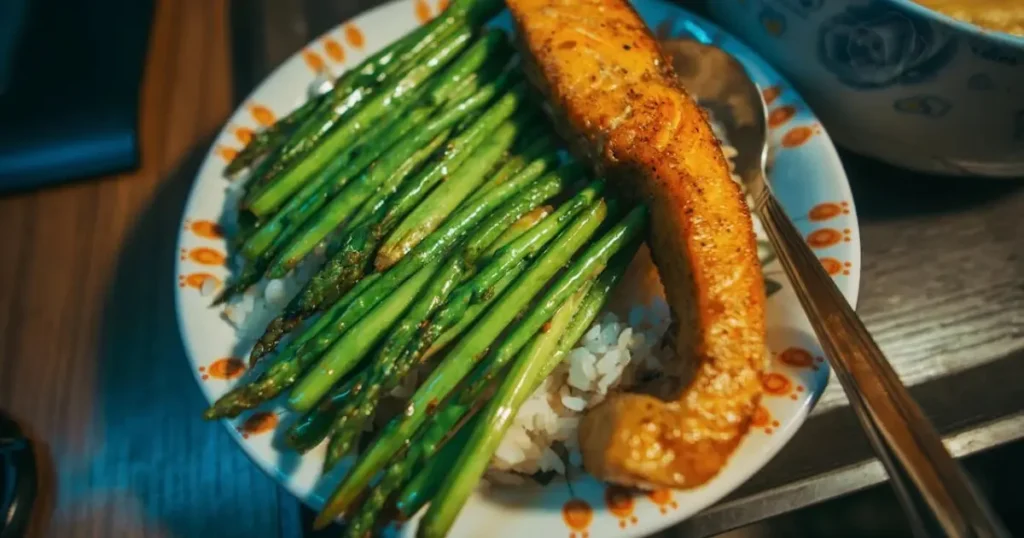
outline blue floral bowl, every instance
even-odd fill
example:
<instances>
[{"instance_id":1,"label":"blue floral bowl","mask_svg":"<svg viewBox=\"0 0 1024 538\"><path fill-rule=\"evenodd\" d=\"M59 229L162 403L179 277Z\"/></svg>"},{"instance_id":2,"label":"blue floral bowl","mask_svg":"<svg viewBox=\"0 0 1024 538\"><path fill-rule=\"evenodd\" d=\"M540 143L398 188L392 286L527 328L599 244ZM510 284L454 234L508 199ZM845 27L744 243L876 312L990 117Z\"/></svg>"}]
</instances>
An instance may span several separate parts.
<instances>
[{"instance_id":1,"label":"blue floral bowl","mask_svg":"<svg viewBox=\"0 0 1024 538\"><path fill-rule=\"evenodd\" d=\"M854 151L911 169L949 175L976 175L994 177L1024 177L1024 38L986 30L953 19L906 0L710 0L707 9L725 27L746 40L793 81L838 143Z\"/></svg>"}]
</instances>

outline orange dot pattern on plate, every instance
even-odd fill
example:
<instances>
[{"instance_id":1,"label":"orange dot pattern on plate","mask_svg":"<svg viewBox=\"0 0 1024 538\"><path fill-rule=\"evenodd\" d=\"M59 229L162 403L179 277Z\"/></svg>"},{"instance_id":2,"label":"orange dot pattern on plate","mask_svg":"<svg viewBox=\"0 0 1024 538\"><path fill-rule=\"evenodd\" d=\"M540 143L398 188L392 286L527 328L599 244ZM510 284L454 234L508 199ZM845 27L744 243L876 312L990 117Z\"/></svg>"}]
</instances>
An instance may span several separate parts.
<instances>
[{"instance_id":1,"label":"orange dot pattern on plate","mask_svg":"<svg viewBox=\"0 0 1024 538\"><path fill-rule=\"evenodd\" d=\"M588 538L588 530L593 520L594 515L592 509L588 503L580 499L571 499L564 504L562 508L562 516L564 521L571 531L570 538Z\"/></svg>"},{"instance_id":2,"label":"orange dot pattern on plate","mask_svg":"<svg viewBox=\"0 0 1024 538\"><path fill-rule=\"evenodd\" d=\"M216 284L220 285L220 280L208 273L194 273L179 277L179 287L189 287L197 289L201 288L207 279L213 279Z\"/></svg>"},{"instance_id":3,"label":"orange dot pattern on plate","mask_svg":"<svg viewBox=\"0 0 1024 538\"><path fill-rule=\"evenodd\" d=\"M750 425L753 427L766 427L771 419L770 412L763 406L759 405L752 416Z\"/></svg>"},{"instance_id":4,"label":"orange dot pattern on plate","mask_svg":"<svg viewBox=\"0 0 1024 538\"><path fill-rule=\"evenodd\" d=\"M630 524L636 524L638 520L634 514L635 504L634 498L630 490L619 486L609 486L605 491L605 502L609 511L619 519L619 524L620 528L625 528Z\"/></svg>"},{"instance_id":5,"label":"orange dot pattern on plate","mask_svg":"<svg viewBox=\"0 0 1024 538\"><path fill-rule=\"evenodd\" d=\"M672 490L668 489L661 489L647 492L647 496L659 509L662 514L666 514L670 508L674 509L678 508L678 504L674 499Z\"/></svg>"},{"instance_id":6,"label":"orange dot pattern on plate","mask_svg":"<svg viewBox=\"0 0 1024 538\"><path fill-rule=\"evenodd\" d=\"M782 146L788 148L794 148L802 145L812 138L815 132L813 128L809 126L799 126L793 128L786 132L782 139Z\"/></svg>"},{"instance_id":7,"label":"orange dot pattern on plate","mask_svg":"<svg viewBox=\"0 0 1024 538\"><path fill-rule=\"evenodd\" d=\"M778 356L779 360L785 364L796 367L804 368L813 366L814 357L810 352L802 348L796 347L790 347L781 352Z\"/></svg>"},{"instance_id":8,"label":"orange dot pattern on plate","mask_svg":"<svg viewBox=\"0 0 1024 538\"><path fill-rule=\"evenodd\" d=\"M840 274L843 270L843 264L839 260L829 257L821 258L820 261L823 267L829 275L834 276Z\"/></svg>"},{"instance_id":9,"label":"orange dot pattern on plate","mask_svg":"<svg viewBox=\"0 0 1024 538\"><path fill-rule=\"evenodd\" d=\"M813 248L825 248L830 247L839 243L844 239L844 234L836 229L828 228L816 230L807 236L807 244Z\"/></svg>"},{"instance_id":10,"label":"orange dot pattern on plate","mask_svg":"<svg viewBox=\"0 0 1024 538\"><path fill-rule=\"evenodd\" d=\"M276 118L273 112L265 106L257 104L249 106L250 113L256 122L262 126L269 126L276 122Z\"/></svg>"},{"instance_id":11,"label":"orange dot pattern on plate","mask_svg":"<svg viewBox=\"0 0 1024 538\"><path fill-rule=\"evenodd\" d=\"M331 60L338 63L344 62L345 58L345 53L343 47L335 40L331 38L326 38L323 43L324 51Z\"/></svg>"},{"instance_id":12,"label":"orange dot pattern on plate","mask_svg":"<svg viewBox=\"0 0 1024 538\"><path fill-rule=\"evenodd\" d=\"M765 88L762 93L763 98L767 105L773 104L778 98L781 94L781 88L778 86L770 86L772 87Z\"/></svg>"},{"instance_id":13,"label":"orange dot pattern on plate","mask_svg":"<svg viewBox=\"0 0 1024 538\"><path fill-rule=\"evenodd\" d=\"M809 211L808 216L809 220L818 222L828 220L843 214L849 214L848 205L846 202L837 203L833 202L825 202L815 206Z\"/></svg>"},{"instance_id":14,"label":"orange dot pattern on plate","mask_svg":"<svg viewBox=\"0 0 1024 538\"><path fill-rule=\"evenodd\" d=\"M254 135L254 131L247 127L242 126L234 129L234 134L236 138L241 144L246 145L251 141Z\"/></svg>"},{"instance_id":15,"label":"orange dot pattern on plate","mask_svg":"<svg viewBox=\"0 0 1024 538\"><path fill-rule=\"evenodd\" d=\"M322 57L314 51L306 49L302 52L302 56L305 63L309 69L316 73L324 72L326 66Z\"/></svg>"},{"instance_id":16,"label":"orange dot pattern on plate","mask_svg":"<svg viewBox=\"0 0 1024 538\"><path fill-rule=\"evenodd\" d=\"M226 259L225 255L216 250L205 247L200 247L192 249L187 256L194 262L205 265L221 266L225 264Z\"/></svg>"},{"instance_id":17,"label":"orange dot pattern on plate","mask_svg":"<svg viewBox=\"0 0 1024 538\"><path fill-rule=\"evenodd\" d=\"M223 237L223 231L221 227L213 221L207 220L199 220L192 222L187 222L187 227L191 232L200 237L210 239L218 239Z\"/></svg>"},{"instance_id":18,"label":"orange dot pattern on plate","mask_svg":"<svg viewBox=\"0 0 1024 538\"><path fill-rule=\"evenodd\" d=\"M242 433L244 438L248 438L251 435L255 435L265 433L273 430L277 425L279 421L279 417L273 412L256 412L246 419L244 423L239 427L239 431Z\"/></svg>"},{"instance_id":19,"label":"orange dot pattern on plate","mask_svg":"<svg viewBox=\"0 0 1024 538\"><path fill-rule=\"evenodd\" d=\"M432 14L430 6L426 0L416 0L414 10L415 8L415 15L420 23L425 23L430 21L432 17Z\"/></svg>"},{"instance_id":20,"label":"orange dot pattern on plate","mask_svg":"<svg viewBox=\"0 0 1024 538\"><path fill-rule=\"evenodd\" d=\"M227 162L229 163L234 160L238 153L238 150L234 148L228 146L218 145L215 150L218 156L219 156Z\"/></svg>"},{"instance_id":21,"label":"orange dot pattern on plate","mask_svg":"<svg viewBox=\"0 0 1024 538\"><path fill-rule=\"evenodd\" d=\"M365 43L365 39L361 30L355 24L347 24L344 29L344 35L347 43L356 48L362 48Z\"/></svg>"},{"instance_id":22,"label":"orange dot pattern on plate","mask_svg":"<svg viewBox=\"0 0 1024 538\"><path fill-rule=\"evenodd\" d=\"M229 357L219 359L213 362L207 370L208 374L215 379L228 380L234 379L241 376L245 369L245 364L241 359Z\"/></svg>"},{"instance_id":23,"label":"orange dot pattern on plate","mask_svg":"<svg viewBox=\"0 0 1024 538\"><path fill-rule=\"evenodd\" d=\"M762 381L762 386L767 393L773 395L784 395L790 392L792 385L791 381L782 374L773 372L764 374Z\"/></svg>"},{"instance_id":24,"label":"orange dot pattern on plate","mask_svg":"<svg viewBox=\"0 0 1024 538\"><path fill-rule=\"evenodd\" d=\"M796 111L795 107L788 105L771 110L768 119L769 126L772 128L776 128L781 126L790 120L796 115Z\"/></svg>"}]
</instances>

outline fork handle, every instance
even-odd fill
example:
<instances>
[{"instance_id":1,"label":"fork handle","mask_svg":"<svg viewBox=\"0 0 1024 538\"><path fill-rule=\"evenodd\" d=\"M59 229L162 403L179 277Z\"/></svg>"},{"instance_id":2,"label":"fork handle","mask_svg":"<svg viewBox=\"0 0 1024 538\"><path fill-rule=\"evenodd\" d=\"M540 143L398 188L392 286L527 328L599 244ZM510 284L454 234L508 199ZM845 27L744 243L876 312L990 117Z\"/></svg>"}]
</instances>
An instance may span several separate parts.
<instances>
[{"instance_id":1,"label":"fork handle","mask_svg":"<svg viewBox=\"0 0 1024 538\"><path fill-rule=\"evenodd\" d=\"M913 527L922 535L935 535L921 527L927 515L919 513L922 503L932 515L928 520L939 527L944 535L952 537L1006 537L1008 533L966 474L945 448L939 435L910 395L865 327L769 190L765 189L755 195L754 206L780 261L847 396L870 441L888 473Z\"/></svg>"}]
</instances>

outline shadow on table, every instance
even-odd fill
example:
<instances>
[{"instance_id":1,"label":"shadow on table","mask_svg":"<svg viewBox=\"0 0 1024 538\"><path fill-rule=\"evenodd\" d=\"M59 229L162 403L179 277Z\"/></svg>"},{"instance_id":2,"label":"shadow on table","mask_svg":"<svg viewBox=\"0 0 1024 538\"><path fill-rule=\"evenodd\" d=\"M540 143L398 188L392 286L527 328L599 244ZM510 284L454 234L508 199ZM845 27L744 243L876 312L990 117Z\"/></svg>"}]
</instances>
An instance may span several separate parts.
<instances>
[{"instance_id":1,"label":"shadow on table","mask_svg":"<svg viewBox=\"0 0 1024 538\"><path fill-rule=\"evenodd\" d=\"M278 488L245 455L220 424L202 421L201 416L205 403L193 377L180 338L175 310L174 273L178 228L188 192L211 140L199 142L176 169L162 180L123 243L108 290L101 323L98 387L97 445L86 476L72 480L88 481L84 489L90 497L80 501L104 507L94 512L112 512L115 522L126 521L132 528L121 531L148 535L241 537L266 536L267 529L281 529ZM76 526L89 522L71 521Z\"/></svg>"},{"instance_id":2,"label":"shadow on table","mask_svg":"<svg viewBox=\"0 0 1024 538\"><path fill-rule=\"evenodd\" d=\"M956 213L985 205L1024 188L1024 181L1009 179L992 179L977 177L947 177L913 172L846 151L840 151L841 157L851 183L858 216L863 221L882 221L899 219L908 216L928 214Z\"/></svg>"}]
</instances>

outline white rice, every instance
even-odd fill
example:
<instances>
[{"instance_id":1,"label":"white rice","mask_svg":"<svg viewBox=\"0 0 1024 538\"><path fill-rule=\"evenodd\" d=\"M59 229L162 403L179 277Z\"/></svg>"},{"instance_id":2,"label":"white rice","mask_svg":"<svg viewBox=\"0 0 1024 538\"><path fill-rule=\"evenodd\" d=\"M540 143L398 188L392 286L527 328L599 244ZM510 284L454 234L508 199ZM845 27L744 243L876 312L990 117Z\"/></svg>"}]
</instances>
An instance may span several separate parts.
<instances>
[{"instance_id":1,"label":"white rice","mask_svg":"<svg viewBox=\"0 0 1024 538\"><path fill-rule=\"evenodd\" d=\"M567 469L581 466L577 435L579 422L586 411L603 401L608 394L634 386L641 375L661 373L663 359L667 358L668 350L661 347L662 338L670 322L668 306L660 296L647 306L633 306L625 321L612 313L604 313L585 334L577 347L571 350L563 361L522 406L492 459L489 479L498 484L519 484L511 473L532 474L540 472L566 473Z\"/></svg>"}]
</instances>

